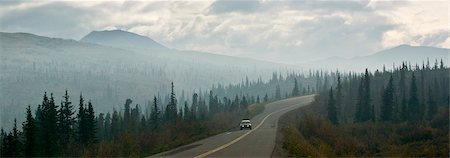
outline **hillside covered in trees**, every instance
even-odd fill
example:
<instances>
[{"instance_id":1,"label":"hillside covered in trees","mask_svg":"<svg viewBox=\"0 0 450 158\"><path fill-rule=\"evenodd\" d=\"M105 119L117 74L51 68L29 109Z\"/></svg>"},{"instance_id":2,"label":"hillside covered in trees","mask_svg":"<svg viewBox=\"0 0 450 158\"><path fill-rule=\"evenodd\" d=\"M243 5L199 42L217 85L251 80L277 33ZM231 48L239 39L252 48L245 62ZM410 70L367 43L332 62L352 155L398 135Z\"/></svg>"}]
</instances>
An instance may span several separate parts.
<instances>
[{"instance_id":1,"label":"hillside covered in trees","mask_svg":"<svg viewBox=\"0 0 450 158\"><path fill-rule=\"evenodd\" d=\"M281 146L286 150L289 156L376 156L396 156L409 157L413 156L428 157L448 157L449 145L449 68L442 62L436 61L433 67L429 63L413 66L404 63L392 70L376 71L372 73L367 70L364 74L343 74L338 77L335 85L331 86L325 91L321 91L311 105L289 113L280 120L283 137Z\"/></svg>"},{"instance_id":2,"label":"hillside covered in trees","mask_svg":"<svg viewBox=\"0 0 450 158\"><path fill-rule=\"evenodd\" d=\"M26 115L20 131L20 125L16 120L12 130L2 130L0 135L1 155L6 157L33 156L100 156L104 157L119 156L146 156L157 153L218 133L235 128L237 123L243 118L250 118L264 110L264 104L271 101L289 97L314 93L329 84L335 73L330 74L321 71L311 72L307 74L288 73L284 78L281 74L273 73L273 77L268 83L261 80L251 81L247 79L240 84L224 86L219 84L213 87L211 91L194 93L191 98L184 98L185 94L177 96L173 82L167 95L152 97L145 106L134 103L132 99L126 99L119 109L114 108L108 113L95 112L95 106L99 106L88 96L84 94L77 96L69 96L68 90L64 94L60 102L53 93L44 93L40 104L28 106L26 110ZM32 110L35 105L36 110Z\"/></svg>"}]
</instances>

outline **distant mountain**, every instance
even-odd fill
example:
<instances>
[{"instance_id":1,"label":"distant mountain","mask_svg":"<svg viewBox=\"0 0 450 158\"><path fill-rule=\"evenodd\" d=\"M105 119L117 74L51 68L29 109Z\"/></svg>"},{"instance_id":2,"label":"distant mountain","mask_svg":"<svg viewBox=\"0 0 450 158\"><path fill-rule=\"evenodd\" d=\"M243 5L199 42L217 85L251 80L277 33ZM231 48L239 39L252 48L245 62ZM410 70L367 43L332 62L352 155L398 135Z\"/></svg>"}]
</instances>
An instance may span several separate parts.
<instances>
[{"instance_id":1,"label":"distant mountain","mask_svg":"<svg viewBox=\"0 0 450 158\"><path fill-rule=\"evenodd\" d=\"M107 46L73 40L45 37L27 33L0 33L0 110L0 127L7 127L4 125L12 125L14 118L24 118L24 110L27 105L34 105L42 101L43 92L54 93L55 97L60 98L66 89L74 100L81 93L95 104L96 112L107 112L113 105L117 109L123 108L121 104L126 98L131 98L135 104L145 105L151 97L168 94L170 82L175 82L177 96L181 97L192 96L193 91L199 93L201 88L204 95L212 85L238 83L247 77L251 80L255 80L260 77L264 80L270 78L273 72L286 67L279 64L243 58L193 51L182 51L171 49L153 49L156 47L136 48L140 42L128 43L128 46L133 45L132 49L124 49L127 47ZM138 36L121 31L121 34L131 41L151 41L149 38ZM92 37L101 38L111 37L111 41L116 41L124 40L113 36L98 36L93 33L86 38L86 40ZM24 120L16 120L20 123Z\"/></svg>"},{"instance_id":2,"label":"distant mountain","mask_svg":"<svg viewBox=\"0 0 450 158\"><path fill-rule=\"evenodd\" d=\"M312 62L298 64L301 66L311 68L336 69L356 71L362 71L366 68L373 70L378 69L382 69L384 64L389 70L394 64L398 65L405 61L413 65L417 64L421 65L429 60L432 65L436 60L440 61L441 60L448 61L450 53L449 49L423 46L419 46L401 45L396 47L378 52L372 55L356 57L348 59L336 57L332 57L325 59Z\"/></svg>"},{"instance_id":3,"label":"distant mountain","mask_svg":"<svg viewBox=\"0 0 450 158\"><path fill-rule=\"evenodd\" d=\"M88 34L79 41L83 42L92 43L107 46L123 48L138 48L153 49L157 49L162 50L167 49L166 47L158 43L152 39L148 37L125 31L119 30L107 30L103 31L93 31Z\"/></svg>"}]
</instances>

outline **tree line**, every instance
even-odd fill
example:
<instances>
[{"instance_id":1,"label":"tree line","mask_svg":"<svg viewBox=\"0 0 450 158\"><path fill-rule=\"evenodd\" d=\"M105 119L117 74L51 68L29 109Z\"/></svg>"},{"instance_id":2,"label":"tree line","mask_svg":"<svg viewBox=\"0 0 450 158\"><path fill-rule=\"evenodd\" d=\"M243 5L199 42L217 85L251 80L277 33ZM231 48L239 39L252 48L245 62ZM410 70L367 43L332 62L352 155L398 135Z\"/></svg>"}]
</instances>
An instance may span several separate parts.
<instances>
[{"instance_id":1,"label":"tree line","mask_svg":"<svg viewBox=\"0 0 450 158\"><path fill-rule=\"evenodd\" d=\"M449 86L450 69L441 61L435 61L434 66L428 62L413 66L405 62L389 70L384 69L371 72L367 70L362 73L338 73L335 82L326 89L320 91L311 104L288 113L280 119L280 129L283 135L281 145L290 157L366 157L376 156L415 157L448 157L449 130L449 111L448 106L450 105Z\"/></svg>"},{"instance_id":2,"label":"tree line","mask_svg":"<svg viewBox=\"0 0 450 158\"><path fill-rule=\"evenodd\" d=\"M327 116L330 121L335 124L352 122L356 123L370 121L374 122L378 121L385 122L418 122L431 119L437 112L439 107L449 105L449 69L441 59L441 62L435 62L434 66L430 66L429 62L413 67L404 63L390 71L384 70L371 73L366 69L365 73L361 75L349 75L344 78L345 83L341 82L341 78L338 74L337 83L328 90L327 95L322 92L317 98L317 102L326 105L328 113Z\"/></svg>"},{"instance_id":3,"label":"tree line","mask_svg":"<svg viewBox=\"0 0 450 158\"><path fill-rule=\"evenodd\" d=\"M12 130L8 133L2 129L0 134L1 156L8 157L30 157L77 156L144 156L160 152L193 140L203 137L234 127L238 119L251 116L248 106L263 101L248 99L247 95L237 95L233 98L225 98L221 99L210 90L209 98L203 98L194 92L192 99L192 104L188 106L188 102L178 103L176 97L173 83L171 83L170 98L167 105L161 107L156 95L153 99L149 116L144 115L138 103L134 107L132 99L126 99L122 110L118 111L114 108L112 113L102 113L95 115L93 104L90 100L86 103L84 97L80 94L77 110L71 100L67 90L63 96L61 102L58 107L52 92L49 97L45 91L41 104L37 105L37 109L33 112L30 105L26 110L26 118L22 125L22 130L18 129L16 121Z\"/></svg>"}]
</instances>

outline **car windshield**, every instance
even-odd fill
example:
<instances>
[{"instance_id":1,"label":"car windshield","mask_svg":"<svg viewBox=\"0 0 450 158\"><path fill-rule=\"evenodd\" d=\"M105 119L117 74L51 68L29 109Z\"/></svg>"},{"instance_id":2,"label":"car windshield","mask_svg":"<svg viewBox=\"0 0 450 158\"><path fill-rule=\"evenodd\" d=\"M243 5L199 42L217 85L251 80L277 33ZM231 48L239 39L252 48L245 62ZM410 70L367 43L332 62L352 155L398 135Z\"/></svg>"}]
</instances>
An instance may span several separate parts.
<instances>
[{"instance_id":1,"label":"car windshield","mask_svg":"<svg viewBox=\"0 0 450 158\"><path fill-rule=\"evenodd\" d=\"M250 123L250 121L248 120L242 120L241 124L242 123Z\"/></svg>"}]
</instances>

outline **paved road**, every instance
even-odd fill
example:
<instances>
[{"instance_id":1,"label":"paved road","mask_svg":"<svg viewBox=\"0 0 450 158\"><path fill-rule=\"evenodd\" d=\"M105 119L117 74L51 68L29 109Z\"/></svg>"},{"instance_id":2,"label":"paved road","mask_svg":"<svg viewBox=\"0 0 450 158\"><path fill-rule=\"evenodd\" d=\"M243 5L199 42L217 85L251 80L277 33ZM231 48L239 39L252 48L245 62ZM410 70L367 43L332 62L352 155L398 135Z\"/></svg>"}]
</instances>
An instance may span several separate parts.
<instances>
[{"instance_id":1,"label":"paved road","mask_svg":"<svg viewBox=\"0 0 450 158\"><path fill-rule=\"evenodd\" d=\"M178 148L165 152L151 156L152 157L199 157L197 158L206 157L270 157L274 148L275 144L277 125L278 120L280 116L289 111L308 104L313 100L313 95L297 97L278 101L267 104L264 111L260 114L251 119L253 127L253 130L237 130L225 132ZM238 127L239 122L235 123Z\"/></svg>"}]
</instances>

